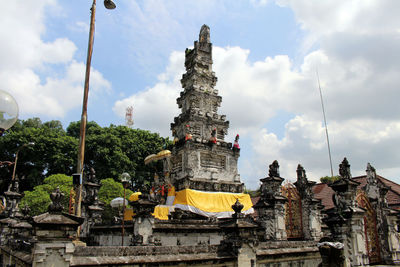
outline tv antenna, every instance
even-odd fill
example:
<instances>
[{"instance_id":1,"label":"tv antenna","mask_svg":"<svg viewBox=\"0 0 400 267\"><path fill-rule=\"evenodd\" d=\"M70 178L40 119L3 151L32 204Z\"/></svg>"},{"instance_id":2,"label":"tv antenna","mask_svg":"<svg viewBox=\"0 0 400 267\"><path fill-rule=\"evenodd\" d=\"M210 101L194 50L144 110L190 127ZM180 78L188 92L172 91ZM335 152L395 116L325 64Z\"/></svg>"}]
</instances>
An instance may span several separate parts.
<instances>
[{"instance_id":1,"label":"tv antenna","mask_svg":"<svg viewBox=\"0 0 400 267\"><path fill-rule=\"evenodd\" d=\"M316 73L318 81L318 84L320 96L321 104L323 115L325 129L326 135L327 144L329 157L331 174L331 177L333 177L333 171L331 155L330 145L328 131L327 123L326 121L326 117L324 105L322 93L318 71L318 69L316 69Z\"/></svg>"}]
</instances>

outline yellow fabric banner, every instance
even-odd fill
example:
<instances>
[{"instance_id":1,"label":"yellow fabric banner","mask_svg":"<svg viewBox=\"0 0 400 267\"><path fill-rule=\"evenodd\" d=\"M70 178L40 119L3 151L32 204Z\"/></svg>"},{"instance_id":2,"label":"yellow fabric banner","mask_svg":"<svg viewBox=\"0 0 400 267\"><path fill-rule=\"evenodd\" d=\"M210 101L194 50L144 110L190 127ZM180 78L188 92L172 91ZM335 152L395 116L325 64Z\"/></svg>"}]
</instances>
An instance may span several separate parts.
<instances>
[{"instance_id":1,"label":"yellow fabric banner","mask_svg":"<svg viewBox=\"0 0 400 267\"><path fill-rule=\"evenodd\" d=\"M163 205L159 205L155 207L154 211L155 212L151 214L156 218L160 220L168 220L169 208L171 207ZM135 214L131 208L126 208L128 209L125 209L124 217L124 221L132 221L132 219Z\"/></svg>"},{"instance_id":2,"label":"yellow fabric banner","mask_svg":"<svg viewBox=\"0 0 400 267\"><path fill-rule=\"evenodd\" d=\"M237 193L213 192L206 192L188 189L184 189L176 193L176 196L173 204L188 205L196 208L202 211L215 213L216 212L233 212L232 207L231 207L236 201L238 198L240 203L244 205L242 212L244 212L252 208L252 203L249 194Z\"/></svg>"},{"instance_id":3,"label":"yellow fabric banner","mask_svg":"<svg viewBox=\"0 0 400 267\"><path fill-rule=\"evenodd\" d=\"M160 220L168 220L169 208L170 208L169 206L161 205L157 205L154 210L154 213L152 215L156 218Z\"/></svg>"},{"instance_id":4,"label":"yellow fabric banner","mask_svg":"<svg viewBox=\"0 0 400 267\"><path fill-rule=\"evenodd\" d=\"M130 202L137 201L138 201L139 197L140 194L141 196L141 192L134 192L136 193L132 193L128 199Z\"/></svg>"}]
</instances>

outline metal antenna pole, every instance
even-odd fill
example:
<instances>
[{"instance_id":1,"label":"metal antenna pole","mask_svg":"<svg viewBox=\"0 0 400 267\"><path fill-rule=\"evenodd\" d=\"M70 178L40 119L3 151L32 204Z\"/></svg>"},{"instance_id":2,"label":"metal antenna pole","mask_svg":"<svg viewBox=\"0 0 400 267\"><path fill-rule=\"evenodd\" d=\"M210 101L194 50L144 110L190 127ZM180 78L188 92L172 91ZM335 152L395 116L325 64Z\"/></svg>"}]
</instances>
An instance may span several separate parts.
<instances>
[{"instance_id":1,"label":"metal antenna pole","mask_svg":"<svg viewBox=\"0 0 400 267\"><path fill-rule=\"evenodd\" d=\"M317 68L316 71L318 82L320 97L322 109L324 121L326 135L328 150L330 165L331 173L331 177L333 177L333 171L331 155L330 145L328 131L328 127L327 127L325 111L323 100L321 87L320 85L320 81L319 76Z\"/></svg>"}]
</instances>

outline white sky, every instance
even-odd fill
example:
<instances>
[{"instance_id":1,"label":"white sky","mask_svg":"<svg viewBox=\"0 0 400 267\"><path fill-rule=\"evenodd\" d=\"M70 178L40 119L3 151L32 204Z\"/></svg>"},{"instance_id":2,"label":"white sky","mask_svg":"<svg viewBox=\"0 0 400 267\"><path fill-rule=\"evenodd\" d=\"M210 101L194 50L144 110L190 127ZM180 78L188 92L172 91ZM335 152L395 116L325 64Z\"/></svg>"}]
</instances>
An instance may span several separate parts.
<instances>
[{"instance_id":1,"label":"white sky","mask_svg":"<svg viewBox=\"0 0 400 267\"><path fill-rule=\"evenodd\" d=\"M400 182L400 111L399 102L400 38L400 1L371 0L315 1L306 0L268 1L234 1L123 0L116 1L117 9L109 11L98 1L96 20L96 32L90 84L89 118L104 126L111 124L124 124L125 108L133 104L135 127L158 132L163 136L170 136L169 124L179 112L175 100L182 89L179 81L184 71L184 49L193 46L202 24L210 25L213 45L214 69L218 78L217 87L223 99L219 114L226 114L231 124L228 140L240 133L241 154L239 169L242 179L249 188L256 188L259 180L267 175L268 167L276 158L279 162L282 177L294 180L297 163L303 164L310 179L315 180L330 173L316 74L318 68L325 103L335 174L341 161L346 156L352 166L352 176L365 174L366 163L370 162L381 176ZM64 127L80 118L91 1L73 0L16 0L4 2L0 11L0 89L7 91L17 99L22 119L38 116L43 120L62 120Z\"/></svg>"}]
</instances>

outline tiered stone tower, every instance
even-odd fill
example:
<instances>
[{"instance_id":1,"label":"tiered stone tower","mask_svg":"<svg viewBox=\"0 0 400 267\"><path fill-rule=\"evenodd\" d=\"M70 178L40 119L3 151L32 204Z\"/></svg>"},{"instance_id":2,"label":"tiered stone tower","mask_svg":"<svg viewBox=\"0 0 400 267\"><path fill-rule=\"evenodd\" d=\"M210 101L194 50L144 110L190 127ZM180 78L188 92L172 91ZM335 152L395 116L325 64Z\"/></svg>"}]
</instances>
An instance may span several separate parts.
<instances>
[{"instance_id":1,"label":"tiered stone tower","mask_svg":"<svg viewBox=\"0 0 400 267\"><path fill-rule=\"evenodd\" d=\"M212 69L212 45L210 41L210 30L207 25L203 25L200 31L199 40L194 42L194 48L185 50L185 63L186 71L181 80L184 90L177 99L177 103L181 109L181 114L174 118L174 123L171 124L171 129L176 142L171 156L171 178L177 189L181 190L186 188L209 191L242 192L243 188L237 169L237 164L239 156L239 149L232 149L232 143L228 143L224 139L229 127L229 121L226 121L226 116L217 113L223 97L218 95L218 90L214 89L217 79Z\"/></svg>"}]
</instances>

